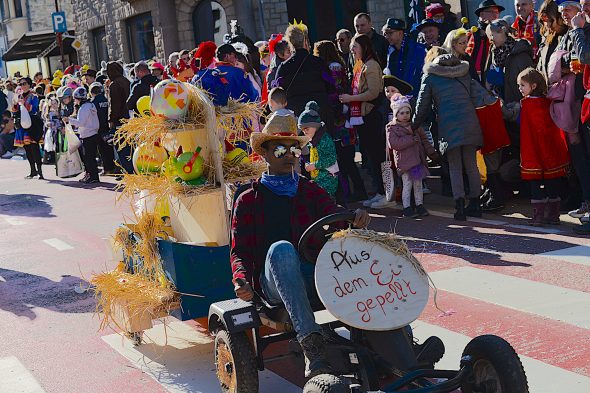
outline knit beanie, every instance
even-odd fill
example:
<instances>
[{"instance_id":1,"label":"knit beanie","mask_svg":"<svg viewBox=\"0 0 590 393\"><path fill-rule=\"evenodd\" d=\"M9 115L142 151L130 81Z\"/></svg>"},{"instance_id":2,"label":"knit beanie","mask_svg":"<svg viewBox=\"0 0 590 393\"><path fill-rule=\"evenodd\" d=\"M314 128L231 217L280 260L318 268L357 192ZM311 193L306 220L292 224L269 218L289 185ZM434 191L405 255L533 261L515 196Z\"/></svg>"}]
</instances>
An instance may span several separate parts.
<instances>
[{"instance_id":1,"label":"knit beanie","mask_svg":"<svg viewBox=\"0 0 590 393\"><path fill-rule=\"evenodd\" d=\"M407 96L404 96L399 94L395 94L391 99L391 108L393 112L393 120L396 121L398 111L402 109L402 108L406 108L410 109L410 113L412 110L412 108L409 100Z\"/></svg>"},{"instance_id":2,"label":"knit beanie","mask_svg":"<svg viewBox=\"0 0 590 393\"><path fill-rule=\"evenodd\" d=\"M311 127L320 128L322 125L322 120L319 114L320 109L318 104L314 101L309 101L306 105L304 111L300 115L298 119L298 128L307 127Z\"/></svg>"}]
</instances>

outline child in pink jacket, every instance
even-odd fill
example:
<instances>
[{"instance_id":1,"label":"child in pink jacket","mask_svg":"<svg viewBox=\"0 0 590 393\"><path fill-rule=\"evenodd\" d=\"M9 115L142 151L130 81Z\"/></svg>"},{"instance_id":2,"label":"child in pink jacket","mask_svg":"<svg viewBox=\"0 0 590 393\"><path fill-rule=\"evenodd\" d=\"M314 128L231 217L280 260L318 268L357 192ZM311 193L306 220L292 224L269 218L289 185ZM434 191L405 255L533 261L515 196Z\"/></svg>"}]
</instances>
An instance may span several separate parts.
<instances>
[{"instance_id":1,"label":"child in pink jacket","mask_svg":"<svg viewBox=\"0 0 590 393\"><path fill-rule=\"evenodd\" d=\"M435 156L436 152L422 128L412 131L411 124L412 108L407 97L399 95L394 95L391 100L391 106L393 113L393 118L386 128L389 147L394 150L394 160L398 173L401 177L403 185L402 196L403 208L403 215L410 218L428 216L428 212L423 205L423 191L422 180L429 174L427 165L426 156ZM414 193L415 209L411 205L412 189Z\"/></svg>"}]
</instances>

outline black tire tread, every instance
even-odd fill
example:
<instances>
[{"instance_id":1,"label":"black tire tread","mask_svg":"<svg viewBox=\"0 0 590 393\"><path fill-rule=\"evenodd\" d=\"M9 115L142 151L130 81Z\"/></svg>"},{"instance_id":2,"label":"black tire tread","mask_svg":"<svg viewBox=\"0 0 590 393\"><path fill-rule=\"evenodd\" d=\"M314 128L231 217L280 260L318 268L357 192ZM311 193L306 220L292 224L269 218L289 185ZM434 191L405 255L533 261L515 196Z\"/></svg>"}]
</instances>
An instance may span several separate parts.
<instances>
[{"instance_id":1,"label":"black tire tread","mask_svg":"<svg viewBox=\"0 0 590 393\"><path fill-rule=\"evenodd\" d=\"M218 330L215 336L215 345L217 348L217 342L221 339L228 347L232 355L234 363L234 370L237 380L237 389L236 393L258 393L259 389L258 369L255 357L249 339L245 332L230 333L225 330ZM222 385L221 389L223 393L229 393ZM217 353L215 349L215 354Z\"/></svg>"},{"instance_id":2,"label":"black tire tread","mask_svg":"<svg viewBox=\"0 0 590 393\"><path fill-rule=\"evenodd\" d=\"M342 378L329 374L320 374L308 380L303 389L303 393L350 393L346 382Z\"/></svg>"},{"instance_id":3,"label":"black tire tread","mask_svg":"<svg viewBox=\"0 0 590 393\"><path fill-rule=\"evenodd\" d=\"M474 362L479 359L486 358L491 362L500 378L507 382L508 386L503 386L503 393L529 393L527 377L519 356L511 345L501 337L493 335L483 335L474 338L468 343L463 352L463 356L470 355ZM467 387L462 387L462 393L472 393L471 389Z\"/></svg>"}]
</instances>

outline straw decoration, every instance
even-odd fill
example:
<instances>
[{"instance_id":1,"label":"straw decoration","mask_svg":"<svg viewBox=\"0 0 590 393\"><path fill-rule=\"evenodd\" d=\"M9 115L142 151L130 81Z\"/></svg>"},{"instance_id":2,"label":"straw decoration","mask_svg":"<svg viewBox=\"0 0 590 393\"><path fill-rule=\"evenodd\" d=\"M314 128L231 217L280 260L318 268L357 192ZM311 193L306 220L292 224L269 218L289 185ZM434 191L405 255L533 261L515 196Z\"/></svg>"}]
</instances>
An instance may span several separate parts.
<instances>
[{"instance_id":1,"label":"straw decoration","mask_svg":"<svg viewBox=\"0 0 590 393\"><path fill-rule=\"evenodd\" d=\"M266 171L266 163L262 161L243 163L233 165L227 161L223 161L223 171L226 182L230 183L242 181L260 177L262 173Z\"/></svg>"},{"instance_id":2,"label":"straw decoration","mask_svg":"<svg viewBox=\"0 0 590 393\"><path fill-rule=\"evenodd\" d=\"M256 124L262 114L263 109L257 102L241 102L233 99L229 99L227 106L221 107L216 107L217 125L219 130L223 130L226 140L234 144L241 141L249 143L250 136L254 129L254 124Z\"/></svg>"}]
</instances>

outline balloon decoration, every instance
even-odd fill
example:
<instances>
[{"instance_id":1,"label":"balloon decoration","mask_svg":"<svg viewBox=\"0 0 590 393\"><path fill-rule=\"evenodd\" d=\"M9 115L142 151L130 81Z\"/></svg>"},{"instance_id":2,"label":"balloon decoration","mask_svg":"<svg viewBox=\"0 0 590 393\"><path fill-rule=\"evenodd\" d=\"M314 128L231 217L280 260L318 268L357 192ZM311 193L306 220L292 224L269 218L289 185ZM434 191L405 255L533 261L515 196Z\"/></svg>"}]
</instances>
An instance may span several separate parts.
<instances>
[{"instance_id":1,"label":"balloon decoration","mask_svg":"<svg viewBox=\"0 0 590 393\"><path fill-rule=\"evenodd\" d=\"M176 80L163 80L156 85L152 93L151 106L151 112L155 115L164 117L173 120L179 120L183 119L187 112L188 108L188 90L183 83Z\"/></svg>"},{"instance_id":2,"label":"balloon decoration","mask_svg":"<svg viewBox=\"0 0 590 393\"><path fill-rule=\"evenodd\" d=\"M172 159L177 176L182 180L186 182L190 182L198 179L204 174L204 159L200 156L201 148L200 146L193 152L182 153L182 146L178 152L175 158Z\"/></svg>"},{"instance_id":3,"label":"balloon decoration","mask_svg":"<svg viewBox=\"0 0 590 393\"><path fill-rule=\"evenodd\" d=\"M132 162L136 173L151 173L160 172L162 165L168 158L166 150L157 143L151 145L144 144L135 149L132 159Z\"/></svg>"},{"instance_id":4,"label":"balloon decoration","mask_svg":"<svg viewBox=\"0 0 590 393\"><path fill-rule=\"evenodd\" d=\"M150 104L151 100L149 96L143 96L138 99L137 104L137 109L139 114L144 117L149 116L151 116Z\"/></svg>"}]
</instances>

